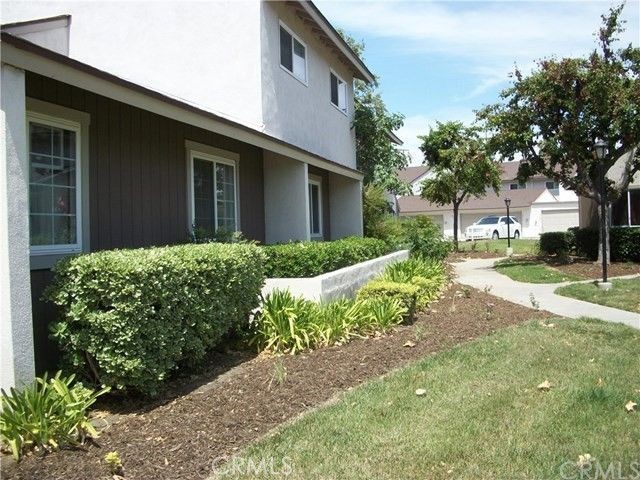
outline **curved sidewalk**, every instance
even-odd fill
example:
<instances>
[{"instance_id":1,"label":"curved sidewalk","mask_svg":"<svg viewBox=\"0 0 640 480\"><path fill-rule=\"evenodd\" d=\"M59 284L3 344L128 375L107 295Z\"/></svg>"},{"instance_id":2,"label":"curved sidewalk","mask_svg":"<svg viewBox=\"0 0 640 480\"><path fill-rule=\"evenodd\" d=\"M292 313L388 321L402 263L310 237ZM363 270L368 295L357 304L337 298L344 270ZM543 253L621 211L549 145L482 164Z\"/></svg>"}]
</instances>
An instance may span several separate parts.
<instances>
[{"instance_id":1,"label":"curved sidewalk","mask_svg":"<svg viewBox=\"0 0 640 480\"><path fill-rule=\"evenodd\" d=\"M509 301L532 308L532 298L539 304L539 308L561 316L572 318L586 317L597 318L611 322L622 323L640 329L640 314L635 313L591 303L554 294L555 289L560 286L576 282L569 282L549 284L538 284L518 282L493 270L494 263L499 259L493 259L470 259L463 262L453 264L459 283L481 289L490 288L490 293Z\"/></svg>"}]
</instances>

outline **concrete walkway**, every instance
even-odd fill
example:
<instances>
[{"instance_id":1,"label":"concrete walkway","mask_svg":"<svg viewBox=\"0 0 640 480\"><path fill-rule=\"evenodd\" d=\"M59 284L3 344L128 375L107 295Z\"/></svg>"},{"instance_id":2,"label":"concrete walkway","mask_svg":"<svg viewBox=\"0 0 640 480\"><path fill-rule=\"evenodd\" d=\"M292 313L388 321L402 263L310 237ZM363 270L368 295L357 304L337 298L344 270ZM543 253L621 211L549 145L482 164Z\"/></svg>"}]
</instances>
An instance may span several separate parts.
<instances>
[{"instance_id":1,"label":"concrete walkway","mask_svg":"<svg viewBox=\"0 0 640 480\"><path fill-rule=\"evenodd\" d=\"M539 304L538 308L562 316L572 318L587 317L598 318L606 321L625 324L640 329L640 314L573 299L555 294L554 290L560 286L575 282L569 282L550 284L537 284L518 282L493 270L494 263L501 259L470 259L463 262L453 264L459 283L481 289L490 288L490 293L509 301L532 308L532 298Z\"/></svg>"}]
</instances>

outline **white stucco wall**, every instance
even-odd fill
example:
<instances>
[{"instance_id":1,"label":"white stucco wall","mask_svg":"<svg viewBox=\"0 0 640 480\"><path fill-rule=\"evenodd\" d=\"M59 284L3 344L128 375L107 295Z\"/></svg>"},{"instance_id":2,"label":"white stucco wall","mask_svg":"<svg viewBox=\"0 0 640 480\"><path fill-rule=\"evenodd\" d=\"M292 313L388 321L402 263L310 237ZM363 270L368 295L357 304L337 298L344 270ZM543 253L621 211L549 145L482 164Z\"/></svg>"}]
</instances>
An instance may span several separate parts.
<instances>
[{"instance_id":1,"label":"white stucco wall","mask_svg":"<svg viewBox=\"0 0 640 480\"><path fill-rule=\"evenodd\" d=\"M27 159L25 84L24 72L2 63L1 69L0 100L1 107L0 120L0 300L0 387L6 389L31 381L35 373L34 361L29 260L28 187L29 171Z\"/></svg>"},{"instance_id":2,"label":"white stucco wall","mask_svg":"<svg viewBox=\"0 0 640 480\"><path fill-rule=\"evenodd\" d=\"M314 277L302 278L275 278L267 279L262 290L262 295L266 295L276 289L283 290L287 289L295 296L301 296L309 300L318 301L329 301L341 298L353 298L362 286L375 276L382 272L387 265L405 260L410 256L408 250L402 250L384 256Z\"/></svg>"},{"instance_id":3,"label":"white stucco wall","mask_svg":"<svg viewBox=\"0 0 640 480\"><path fill-rule=\"evenodd\" d=\"M263 159L264 165L264 197L265 219L265 239L266 243L286 242L292 240L310 240L308 197L308 169L307 164L265 150Z\"/></svg>"},{"instance_id":4,"label":"white stucco wall","mask_svg":"<svg viewBox=\"0 0 640 480\"><path fill-rule=\"evenodd\" d=\"M355 131L350 127L354 109L353 98L353 76L349 71L327 47L323 45L309 27L298 18L291 8L280 2L262 2L263 21L262 26L262 55L263 109L264 121L267 133L346 166L355 168ZM288 26L307 45L307 86L284 70L280 65L279 20ZM345 115L330 103L330 69L334 70L347 84L348 115Z\"/></svg>"},{"instance_id":5,"label":"white stucco wall","mask_svg":"<svg viewBox=\"0 0 640 480\"><path fill-rule=\"evenodd\" d=\"M359 236L363 236L362 197L362 182L346 177L331 173L329 175L329 192L330 230L332 239L337 239L353 235Z\"/></svg>"},{"instance_id":6,"label":"white stucco wall","mask_svg":"<svg viewBox=\"0 0 640 480\"><path fill-rule=\"evenodd\" d=\"M210 2L184 1L149 2L133 0L129 1L39 2L4 1L0 4L2 23L21 21L64 14L72 14L69 53L71 57L147 87L261 129L262 115L260 28L260 1L254 0L214 1Z\"/></svg>"}]
</instances>

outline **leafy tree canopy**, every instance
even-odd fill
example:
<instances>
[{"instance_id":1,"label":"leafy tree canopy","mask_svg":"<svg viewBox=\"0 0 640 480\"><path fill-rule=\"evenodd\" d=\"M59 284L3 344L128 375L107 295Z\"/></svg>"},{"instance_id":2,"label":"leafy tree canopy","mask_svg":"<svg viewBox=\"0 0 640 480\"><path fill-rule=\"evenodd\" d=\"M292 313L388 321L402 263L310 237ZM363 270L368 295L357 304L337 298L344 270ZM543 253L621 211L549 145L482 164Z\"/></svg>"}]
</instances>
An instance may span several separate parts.
<instances>
[{"instance_id":1,"label":"leafy tree canopy","mask_svg":"<svg viewBox=\"0 0 640 480\"><path fill-rule=\"evenodd\" d=\"M390 112L387 108L378 89L378 83L370 84L356 79L354 84L355 108L353 122L356 138L356 150L357 168L364 173L364 185L375 184L395 193L404 193L408 192L408 186L398 179L396 171L407 167L409 158L406 153L398 149L391 139L388 133L396 131L403 126L404 118L403 114ZM341 35L356 54L362 58L364 51L364 43L357 41L342 31Z\"/></svg>"},{"instance_id":2,"label":"leafy tree canopy","mask_svg":"<svg viewBox=\"0 0 640 480\"><path fill-rule=\"evenodd\" d=\"M491 188L497 193L501 184L499 164L487 152L485 144L477 127L467 127L461 122L450 121L442 123L438 121L435 129L431 129L427 135L419 137L422 141L420 148L426 158L424 163L430 167L431 176L422 182L422 197L438 205L452 205L454 213L454 241L457 247L458 235L458 210L461 203L470 197L483 197L486 193L487 189Z\"/></svg>"},{"instance_id":3,"label":"leafy tree canopy","mask_svg":"<svg viewBox=\"0 0 640 480\"><path fill-rule=\"evenodd\" d=\"M515 69L513 85L501 93L501 101L478 112L478 116L491 134L489 144L491 150L506 159L522 159L518 177L522 181L538 173L556 179L565 187L600 202L598 161L594 154L594 145L598 138L606 142L608 152L602 163L608 178L609 194L614 196L628 187L629 181L640 168L640 59L640 49L631 45L615 49L616 36L623 31L623 21L619 18L624 5L610 9L609 15L602 15L603 23L597 34L598 46L587 58L545 59L538 61L536 69L528 76ZM616 169L610 170L619 159Z\"/></svg>"}]
</instances>

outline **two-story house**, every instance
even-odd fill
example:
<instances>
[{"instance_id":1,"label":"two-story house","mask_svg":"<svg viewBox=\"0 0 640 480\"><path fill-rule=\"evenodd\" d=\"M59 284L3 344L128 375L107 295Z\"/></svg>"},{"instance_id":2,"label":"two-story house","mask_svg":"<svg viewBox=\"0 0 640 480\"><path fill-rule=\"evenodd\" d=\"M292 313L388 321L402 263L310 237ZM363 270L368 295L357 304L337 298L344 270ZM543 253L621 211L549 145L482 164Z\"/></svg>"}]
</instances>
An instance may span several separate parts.
<instances>
[{"instance_id":1,"label":"two-story house","mask_svg":"<svg viewBox=\"0 0 640 480\"><path fill-rule=\"evenodd\" d=\"M541 176L534 176L523 185L516 180L519 162L506 162L501 165L502 169L502 186L497 196L492 190L481 198L470 198L461 205L459 211L459 238L463 239L466 228L482 217L488 215L506 215L505 197L510 199L511 214L516 217L523 227L522 237L537 238L541 233L552 231L564 231L571 227L578 225L578 197L574 192L566 189L551 179ZM427 166L415 166L398 173L399 177L410 185L412 195L398 197L397 202L400 216L426 215L441 227L445 236L453 237L453 210L451 205L438 206L420 198L421 184L430 174Z\"/></svg>"},{"instance_id":2,"label":"two-story house","mask_svg":"<svg viewBox=\"0 0 640 480\"><path fill-rule=\"evenodd\" d=\"M40 299L43 288L51 281L51 266L64 255L107 249L185 243L192 228L240 230L247 238L269 243L292 240L331 239L362 234L361 174L356 168L354 132L352 126L354 77L371 83L374 77L313 3L302 1L279 2L248 0L228 2L14 2L2 1L1 85L0 238L0 342L1 385L6 387L32 375L35 356L36 371L45 370L53 352L46 329L53 313Z\"/></svg>"}]
</instances>

